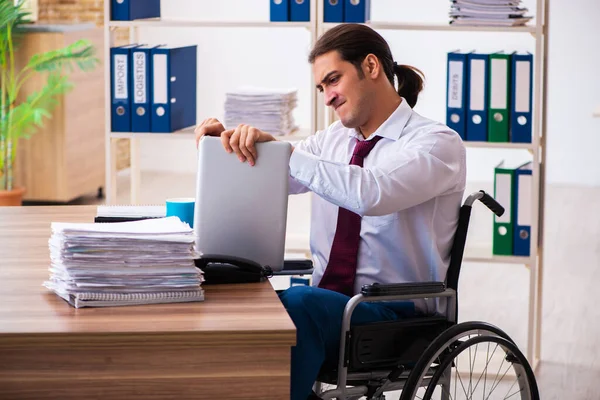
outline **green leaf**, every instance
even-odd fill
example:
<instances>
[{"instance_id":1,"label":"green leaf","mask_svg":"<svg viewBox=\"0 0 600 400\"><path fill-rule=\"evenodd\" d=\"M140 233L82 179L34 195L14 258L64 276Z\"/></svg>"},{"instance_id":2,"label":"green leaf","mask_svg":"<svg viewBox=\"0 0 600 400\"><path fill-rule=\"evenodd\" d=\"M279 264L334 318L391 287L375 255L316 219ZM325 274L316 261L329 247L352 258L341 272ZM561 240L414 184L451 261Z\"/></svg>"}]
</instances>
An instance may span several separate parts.
<instances>
[{"instance_id":1,"label":"green leaf","mask_svg":"<svg viewBox=\"0 0 600 400\"><path fill-rule=\"evenodd\" d=\"M46 71L51 72L61 71L65 70L69 72L73 71L73 62L81 69L85 71L93 69L99 62L95 55L95 48L86 40L81 39L64 48L53 50L40 54L33 55L29 61L27 68L40 72Z\"/></svg>"},{"instance_id":2,"label":"green leaf","mask_svg":"<svg viewBox=\"0 0 600 400\"><path fill-rule=\"evenodd\" d=\"M8 40L8 28L12 28L13 36L17 36L22 32L18 27L26 22L30 14L23 7L25 1L21 0L15 5L13 1L9 0L0 0L0 43L6 43Z\"/></svg>"},{"instance_id":3,"label":"green leaf","mask_svg":"<svg viewBox=\"0 0 600 400\"><path fill-rule=\"evenodd\" d=\"M51 118L50 111L58 105L57 97L71 90L73 86L68 80L66 76L51 73L48 77L47 83L40 91L30 94L26 100L9 111L7 117L11 119L12 123L10 131L11 137L29 137L38 130L36 129L42 126L44 118Z\"/></svg>"}]
</instances>

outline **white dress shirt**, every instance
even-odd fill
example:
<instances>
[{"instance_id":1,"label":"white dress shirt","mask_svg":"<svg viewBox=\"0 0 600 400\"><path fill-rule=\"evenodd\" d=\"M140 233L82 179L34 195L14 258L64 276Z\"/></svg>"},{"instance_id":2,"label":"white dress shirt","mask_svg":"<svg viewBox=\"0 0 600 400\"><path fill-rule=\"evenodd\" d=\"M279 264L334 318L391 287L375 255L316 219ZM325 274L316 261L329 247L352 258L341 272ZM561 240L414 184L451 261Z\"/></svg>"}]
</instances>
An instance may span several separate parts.
<instances>
[{"instance_id":1,"label":"white dress shirt","mask_svg":"<svg viewBox=\"0 0 600 400\"><path fill-rule=\"evenodd\" d=\"M450 259L450 253L466 182L465 148L458 134L443 124L425 118L413 111L403 98L401 104L368 140L377 135L383 137L364 160L364 168L349 164L356 140L365 140L356 129L345 128L338 120L327 128L296 144L290 160L290 193L314 192L317 196L313 196L310 245L314 264L313 285L318 285L326 269L336 229L338 207L344 207L362 216L356 277L354 292L359 293L362 285L375 282L386 283L429 281L444 281ZM428 313L440 309L432 302L417 301L417 308Z\"/></svg>"}]
</instances>

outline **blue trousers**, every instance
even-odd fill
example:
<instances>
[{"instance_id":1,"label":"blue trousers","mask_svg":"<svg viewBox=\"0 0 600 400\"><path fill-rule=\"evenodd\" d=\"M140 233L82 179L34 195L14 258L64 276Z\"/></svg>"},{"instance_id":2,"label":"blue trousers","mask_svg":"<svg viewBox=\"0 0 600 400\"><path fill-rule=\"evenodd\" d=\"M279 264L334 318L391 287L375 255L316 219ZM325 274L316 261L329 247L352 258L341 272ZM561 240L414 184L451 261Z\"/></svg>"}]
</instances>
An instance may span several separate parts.
<instances>
[{"instance_id":1,"label":"blue trousers","mask_svg":"<svg viewBox=\"0 0 600 400\"><path fill-rule=\"evenodd\" d=\"M329 290L307 286L294 286L282 292L279 296L295 325L297 330L297 344L292 348L291 361L291 400L306 400L311 391L320 369L324 364L335 366L338 361L340 336L344 308L351 297ZM414 315L414 304L410 302L388 303L363 303L359 304L352 315L351 324L363 324L373 322L395 320L404 317Z\"/></svg>"}]
</instances>

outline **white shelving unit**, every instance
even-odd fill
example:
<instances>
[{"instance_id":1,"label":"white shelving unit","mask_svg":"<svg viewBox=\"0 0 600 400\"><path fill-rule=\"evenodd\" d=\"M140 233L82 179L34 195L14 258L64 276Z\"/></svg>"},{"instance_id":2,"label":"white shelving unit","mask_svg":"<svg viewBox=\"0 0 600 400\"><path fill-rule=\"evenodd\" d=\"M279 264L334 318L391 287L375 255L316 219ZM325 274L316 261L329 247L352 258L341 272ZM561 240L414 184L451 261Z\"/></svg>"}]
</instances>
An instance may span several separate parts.
<instances>
[{"instance_id":1,"label":"white shelving unit","mask_svg":"<svg viewBox=\"0 0 600 400\"><path fill-rule=\"evenodd\" d=\"M110 1L104 1L104 32L106 45L104 50L105 70L105 89L106 109L105 113L106 139L106 176L105 191L107 204L114 204L116 200L116 179L117 173L115 157L117 153L116 139L130 139L130 204L138 204L141 183L140 172L140 141L147 139L177 140L194 142L194 126L172 133L143 133L111 132L110 55L110 49L115 43L114 33L117 28L129 28L129 39L131 43L139 42L139 35L138 28L221 28L265 28L288 29L307 29L311 35L311 44L317 40L317 9L315 0L311 3L310 22L281 22L259 21L207 21L163 18L157 19L126 21L110 21ZM316 131L316 117L313 113L311 117L311 125L309 129L302 129L290 135L278 137L278 139L292 141L301 140ZM317 95L316 91L311 91L311 111L314 111ZM311 76L311 87L314 86Z\"/></svg>"},{"instance_id":2,"label":"white shelving unit","mask_svg":"<svg viewBox=\"0 0 600 400\"><path fill-rule=\"evenodd\" d=\"M488 148L528 150L532 154L534 164L533 173L531 249L531 257L505 256L493 256L491 248L467 248L463 261L496 264L517 264L526 266L530 273L527 348L527 357L535 370L540 358L540 347L543 256L543 235L545 176L546 87L547 82L548 22L549 0L537 0L535 25L511 28L501 27L473 27L436 24L423 24L373 21L365 23L376 30L390 30L403 31L410 35L411 31L470 32L522 33L532 35L535 40L533 118L533 144L509 143L465 142L466 146L472 148ZM115 28L129 28L131 42L138 41L137 28L144 27L252 28L307 29L311 32L311 43L315 42L319 35L337 24L323 22L323 0L312 0L311 5L311 22L290 22L202 21L169 19L128 21L110 21L110 2L105 0L105 65L110 66L109 48L115 43L113 36ZM106 83L106 194L108 203L114 203L116 196L116 165L114 156L116 152L115 139L130 139L131 185L131 203L137 204L140 184L139 157L139 141L148 138L170 140L194 140L193 128L169 134L143 133L114 133L110 131L110 71L107 66L105 75ZM322 96L317 96L316 90L311 90L311 128L283 138L285 140L299 140L327 126L333 119L331 112L326 110ZM304 251L306 246L305 240L297 238L295 247L299 251ZM311 74L311 86L315 85ZM600 114L600 109L594 112Z\"/></svg>"},{"instance_id":3,"label":"white shelving unit","mask_svg":"<svg viewBox=\"0 0 600 400\"><path fill-rule=\"evenodd\" d=\"M533 143L497 143L465 141L465 146L471 148L524 149L529 151L533 158L532 224L530 257L493 255L491 247L469 247L465 249L464 262L471 262L497 264L515 264L527 266L530 274L527 340L527 350L526 355L533 368L537 367L540 359L541 337L541 314L543 258L543 230L545 183L545 168L546 96L548 41L548 22L549 0L537 0L535 16L535 25L520 27L476 27L433 24L370 21L365 24L377 30L386 30L405 31L408 38L413 31L468 32L494 32L500 34L518 32L531 35L535 40L534 70L533 125ZM317 127L321 130L335 119L331 110L326 109L320 96L317 106L318 110L314 113L320 118ZM319 35L338 24L335 23L324 23L319 13L318 30ZM322 11L324 0L317 0L317 9ZM445 87L439 89L446 91Z\"/></svg>"}]
</instances>

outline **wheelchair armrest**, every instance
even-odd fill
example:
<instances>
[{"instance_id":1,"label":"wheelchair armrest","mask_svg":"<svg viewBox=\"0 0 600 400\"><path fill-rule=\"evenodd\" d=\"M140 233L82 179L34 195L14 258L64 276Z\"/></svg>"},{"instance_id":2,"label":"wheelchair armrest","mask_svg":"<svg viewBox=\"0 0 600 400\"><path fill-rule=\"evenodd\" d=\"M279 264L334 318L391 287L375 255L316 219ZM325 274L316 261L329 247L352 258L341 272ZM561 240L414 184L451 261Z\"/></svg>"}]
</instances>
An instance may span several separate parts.
<instances>
[{"instance_id":1,"label":"wheelchair armrest","mask_svg":"<svg viewBox=\"0 0 600 400\"><path fill-rule=\"evenodd\" d=\"M362 285L361 294L366 297L389 296L414 295L419 294L433 294L445 292L445 284L442 282L411 282L407 283L387 284L374 283L369 285Z\"/></svg>"}]
</instances>

